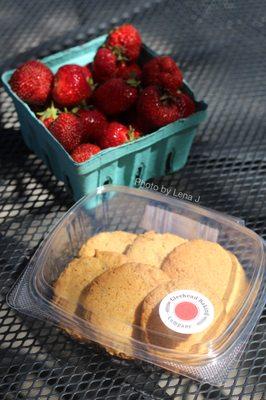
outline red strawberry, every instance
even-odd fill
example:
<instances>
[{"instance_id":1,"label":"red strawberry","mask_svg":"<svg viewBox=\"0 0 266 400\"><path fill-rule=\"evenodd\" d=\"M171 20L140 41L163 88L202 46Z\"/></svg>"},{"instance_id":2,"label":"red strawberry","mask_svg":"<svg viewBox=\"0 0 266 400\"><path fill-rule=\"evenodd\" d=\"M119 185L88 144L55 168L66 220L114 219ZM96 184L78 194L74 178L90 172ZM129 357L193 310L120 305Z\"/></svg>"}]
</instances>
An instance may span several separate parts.
<instances>
[{"instance_id":1,"label":"red strawberry","mask_svg":"<svg viewBox=\"0 0 266 400\"><path fill-rule=\"evenodd\" d=\"M145 88L139 97L137 105L137 111L140 119L153 128L158 128L166 125L182 117L181 116L179 109L172 97L167 95L163 92L156 86L150 86Z\"/></svg>"},{"instance_id":2,"label":"red strawberry","mask_svg":"<svg viewBox=\"0 0 266 400\"><path fill-rule=\"evenodd\" d=\"M89 98L92 92L90 86L87 81L84 72L83 67L76 65L69 65L61 66L55 75L53 88L52 95L55 102L62 107L72 107L84 101Z\"/></svg>"},{"instance_id":3,"label":"red strawberry","mask_svg":"<svg viewBox=\"0 0 266 400\"><path fill-rule=\"evenodd\" d=\"M71 156L75 162L80 163L81 163L89 159L95 154L96 154L102 150L97 146L93 144L87 143L85 143L78 146L71 152Z\"/></svg>"},{"instance_id":4,"label":"red strawberry","mask_svg":"<svg viewBox=\"0 0 266 400\"><path fill-rule=\"evenodd\" d=\"M83 109L80 109L76 114L80 119L83 125L84 130L84 134L83 139L85 141L97 142L101 136L106 124L107 124L107 120L105 116L99 111L96 109L91 109L87 110Z\"/></svg>"},{"instance_id":5,"label":"red strawberry","mask_svg":"<svg viewBox=\"0 0 266 400\"><path fill-rule=\"evenodd\" d=\"M81 67L85 78L88 82L92 77L92 74L89 67L86 65Z\"/></svg>"},{"instance_id":6,"label":"red strawberry","mask_svg":"<svg viewBox=\"0 0 266 400\"><path fill-rule=\"evenodd\" d=\"M85 78L87 82L90 86L93 91L94 88L94 83L92 73L90 68L89 65L86 65L81 67Z\"/></svg>"},{"instance_id":7,"label":"red strawberry","mask_svg":"<svg viewBox=\"0 0 266 400\"><path fill-rule=\"evenodd\" d=\"M152 128L143 118L142 119L140 115L136 115L135 119L133 120L131 124L135 129L143 134L150 133L148 132L152 131Z\"/></svg>"},{"instance_id":8,"label":"red strawberry","mask_svg":"<svg viewBox=\"0 0 266 400\"><path fill-rule=\"evenodd\" d=\"M42 120L42 121L45 126L45 127L49 129L49 127L54 120L52 117L48 117L50 118L46 118Z\"/></svg>"},{"instance_id":9,"label":"red strawberry","mask_svg":"<svg viewBox=\"0 0 266 400\"><path fill-rule=\"evenodd\" d=\"M177 93L177 89L182 85L183 78L182 73L172 58L167 56L160 56L152 59L144 65L143 70L143 81L146 86L153 85L157 85L162 87L168 90L173 95Z\"/></svg>"},{"instance_id":10,"label":"red strawberry","mask_svg":"<svg viewBox=\"0 0 266 400\"><path fill-rule=\"evenodd\" d=\"M16 70L12 75L10 81L10 85L13 91L24 101L30 105L35 106L41 106L45 104L49 98L51 92L53 80L53 74L49 68L40 61L32 60L25 63L18 68Z\"/></svg>"},{"instance_id":11,"label":"red strawberry","mask_svg":"<svg viewBox=\"0 0 266 400\"><path fill-rule=\"evenodd\" d=\"M133 141L141 137L142 135L142 133L134 127L131 125L130 124L128 133L129 139L129 141Z\"/></svg>"},{"instance_id":12,"label":"red strawberry","mask_svg":"<svg viewBox=\"0 0 266 400\"><path fill-rule=\"evenodd\" d=\"M106 127L102 136L100 140L100 145L103 149L111 147L115 147L136 139L140 137L140 133L136 131L133 127L128 128L128 127L118 122L113 122L109 123Z\"/></svg>"},{"instance_id":13,"label":"red strawberry","mask_svg":"<svg viewBox=\"0 0 266 400\"><path fill-rule=\"evenodd\" d=\"M185 118L194 113L196 109L194 101L193 101L189 95L180 91L179 91L175 98L177 106L181 115L181 118Z\"/></svg>"},{"instance_id":14,"label":"red strawberry","mask_svg":"<svg viewBox=\"0 0 266 400\"><path fill-rule=\"evenodd\" d=\"M59 111L54 105L52 101L50 108L49 106L46 110L42 111L44 112L39 112L37 113L38 117L48 129L50 125L55 119L56 119L59 113Z\"/></svg>"},{"instance_id":15,"label":"red strawberry","mask_svg":"<svg viewBox=\"0 0 266 400\"><path fill-rule=\"evenodd\" d=\"M120 77L124 79L124 80L133 79L141 80L141 78L142 72L140 67L135 63L131 63L129 64L125 63L121 63L117 68L116 77Z\"/></svg>"},{"instance_id":16,"label":"red strawberry","mask_svg":"<svg viewBox=\"0 0 266 400\"><path fill-rule=\"evenodd\" d=\"M97 83L98 82L103 82L115 76L116 75L117 67L117 58L116 56L110 49L102 47L103 48L99 48L95 56L93 64L93 75Z\"/></svg>"},{"instance_id":17,"label":"red strawberry","mask_svg":"<svg viewBox=\"0 0 266 400\"><path fill-rule=\"evenodd\" d=\"M147 133L152 129L144 122L146 121L142 121L137 112L136 108L134 107L119 116L119 121L128 126L132 126L136 131L140 133L141 136L146 133Z\"/></svg>"},{"instance_id":18,"label":"red strawberry","mask_svg":"<svg viewBox=\"0 0 266 400\"><path fill-rule=\"evenodd\" d=\"M107 115L115 115L123 112L127 110L136 102L138 94L138 90L131 85L138 85L137 81L130 80L130 84L129 84L121 78L113 78L104 83L96 89L94 96L94 100L98 108Z\"/></svg>"},{"instance_id":19,"label":"red strawberry","mask_svg":"<svg viewBox=\"0 0 266 400\"><path fill-rule=\"evenodd\" d=\"M125 56L126 56L129 61L136 61L139 56L141 48L141 37L139 32L133 25L129 24L124 24L112 30L109 35L106 43L108 47L120 49Z\"/></svg>"},{"instance_id":20,"label":"red strawberry","mask_svg":"<svg viewBox=\"0 0 266 400\"><path fill-rule=\"evenodd\" d=\"M57 118L49 127L51 132L67 151L71 151L77 146L81 143L84 134L83 130L83 126L80 120L76 115L64 112L60 114Z\"/></svg>"}]
</instances>

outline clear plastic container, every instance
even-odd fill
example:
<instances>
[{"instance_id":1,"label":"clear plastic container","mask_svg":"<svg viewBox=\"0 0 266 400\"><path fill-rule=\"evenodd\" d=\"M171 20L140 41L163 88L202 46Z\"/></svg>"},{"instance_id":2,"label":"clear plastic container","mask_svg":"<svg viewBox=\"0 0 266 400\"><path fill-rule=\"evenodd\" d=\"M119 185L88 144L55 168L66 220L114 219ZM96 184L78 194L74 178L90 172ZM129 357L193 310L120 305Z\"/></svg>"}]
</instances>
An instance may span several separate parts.
<instances>
[{"instance_id":1,"label":"clear plastic container","mask_svg":"<svg viewBox=\"0 0 266 400\"><path fill-rule=\"evenodd\" d=\"M264 243L260 237L231 217L201 207L193 204L151 191L107 185L86 196L73 206L41 244L22 276L14 286L8 296L8 304L17 310L30 316L51 321L75 337L84 340L93 340L114 353L128 355L132 358L141 359L177 373L218 386L223 384L230 368L237 362L262 311L265 301L265 262ZM118 230L139 234L151 230L161 233L167 232L175 234L189 240L200 238L207 241L216 242L235 255L245 271L247 283L241 294L242 300L233 305L229 319L223 319L223 323L217 325L214 332L201 338L199 343L187 352L179 350L167 345L163 345L145 340L147 333L139 323L129 327L127 322L123 320L116 321L123 333L123 325L135 332L134 337L119 334L112 329L100 329L84 317L84 312L66 312L66 304L69 300L65 298L55 304L54 299L54 284L69 262L78 255L80 249L87 239L101 232ZM209 285L215 293L221 282L210 281ZM181 334L171 329L171 339ZM115 320L110 312L110 327L114 325ZM151 332L162 339L165 333ZM183 338L187 339L188 332L183 333ZM103 296L110 295L103 291ZM162 299L159 307L166 300ZM78 304L77 310L83 306Z\"/></svg>"}]
</instances>

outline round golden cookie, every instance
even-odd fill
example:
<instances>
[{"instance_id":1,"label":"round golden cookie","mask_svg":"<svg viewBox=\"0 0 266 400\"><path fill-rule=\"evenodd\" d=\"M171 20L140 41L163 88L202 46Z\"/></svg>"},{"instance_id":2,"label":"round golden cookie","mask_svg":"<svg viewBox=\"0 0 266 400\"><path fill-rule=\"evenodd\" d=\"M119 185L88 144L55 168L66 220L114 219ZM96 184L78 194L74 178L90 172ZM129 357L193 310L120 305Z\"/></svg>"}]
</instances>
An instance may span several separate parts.
<instances>
[{"instance_id":1,"label":"round golden cookie","mask_svg":"<svg viewBox=\"0 0 266 400\"><path fill-rule=\"evenodd\" d=\"M132 244L135 239L137 235L128 232L120 231L116 231L112 232L102 232L88 239L84 245L80 248L79 256L84 257L82 256L93 257L95 254L95 250L116 252L120 253L124 253L128 246Z\"/></svg>"},{"instance_id":2,"label":"round golden cookie","mask_svg":"<svg viewBox=\"0 0 266 400\"><path fill-rule=\"evenodd\" d=\"M101 334L110 336L111 343L105 348L112 354L116 354L122 357L132 357L134 352L132 347L131 338L138 338L138 333L133 325L139 326L141 304L145 296L153 289L161 283L165 282L170 278L161 270L147 265L134 263L128 263L114 269L108 270L94 280L88 288L84 291L81 302L83 309L83 318L99 331L98 335L95 335L95 340L101 343Z\"/></svg>"},{"instance_id":3,"label":"round golden cookie","mask_svg":"<svg viewBox=\"0 0 266 400\"><path fill-rule=\"evenodd\" d=\"M150 344L175 351L181 354L196 353L200 354L208 350L207 346L209 341L213 340L219 336L224 328L223 320L225 316L225 310L222 302L216 294L202 282L185 278L176 279L160 285L147 295L142 304L141 317L140 323L143 330L143 337L145 341ZM202 331L197 333L189 334L180 333L168 328L162 320L159 313L160 302L168 295L178 290L190 290L198 292L208 298L212 304L214 309L214 315L213 319L207 327ZM160 349L150 349L151 351L159 355Z\"/></svg>"},{"instance_id":4,"label":"round golden cookie","mask_svg":"<svg viewBox=\"0 0 266 400\"><path fill-rule=\"evenodd\" d=\"M107 268L108 269L117 267L128 262L129 261L127 256L123 254L115 252L95 250L95 257L103 262Z\"/></svg>"},{"instance_id":5,"label":"round golden cookie","mask_svg":"<svg viewBox=\"0 0 266 400\"><path fill-rule=\"evenodd\" d=\"M96 277L101 274L108 269L105 263L101 260L96 258L88 257L83 257L81 258L76 258L70 262L54 284L54 303L61 308L66 312L73 315L76 310L82 290Z\"/></svg>"},{"instance_id":6,"label":"round golden cookie","mask_svg":"<svg viewBox=\"0 0 266 400\"><path fill-rule=\"evenodd\" d=\"M127 248L126 254L132 262L140 262L158 267L159 269L164 259L173 249L181 244L186 242L186 240L176 235L170 233L166 233L160 234L153 231L149 231L139 235L132 244L132 245Z\"/></svg>"},{"instance_id":7,"label":"round golden cookie","mask_svg":"<svg viewBox=\"0 0 266 400\"><path fill-rule=\"evenodd\" d=\"M234 275L231 283L231 287L230 291L227 296L224 300L226 311L230 319L232 320L234 316L242 305L247 294L248 290L248 280L245 272L242 266L235 255L228 251L230 257L233 265Z\"/></svg>"},{"instance_id":8,"label":"round golden cookie","mask_svg":"<svg viewBox=\"0 0 266 400\"><path fill-rule=\"evenodd\" d=\"M162 270L166 272L172 279L190 279L198 282L200 281L215 288L215 292L222 300L226 299L231 290L232 282L234 275L235 267L228 252L217 243L199 239L189 241L177 247L167 256L162 265Z\"/></svg>"}]
</instances>

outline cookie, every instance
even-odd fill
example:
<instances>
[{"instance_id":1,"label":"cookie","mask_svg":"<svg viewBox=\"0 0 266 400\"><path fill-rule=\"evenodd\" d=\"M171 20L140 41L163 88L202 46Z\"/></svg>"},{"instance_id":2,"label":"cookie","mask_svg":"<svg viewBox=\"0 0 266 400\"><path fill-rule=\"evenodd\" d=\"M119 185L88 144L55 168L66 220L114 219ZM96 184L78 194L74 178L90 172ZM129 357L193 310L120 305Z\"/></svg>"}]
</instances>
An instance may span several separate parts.
<instances>
[{"instance_id":1,"label":"cookie","mask_svg":"<svg viewBox=\"0 0 266 400\"><path fill-rule=\"evenodd\" d=\"M233 265L234 275L232 280L232 284L230 292L225 299L225 307L231 321L238 310L241 306L248 292L248 280L246 276L245 272L242 266L239 262L236 256L230 252L228 252L231 259Z\"/></svg>"},{"instance_id":2,"label":"cookie","mask_svg":"<svg viewBox=\"0 0 266 400\"><path fill-rule=\"evenodd\" d=\"M198 239L189 241L177 247L167 256L162 265L162 270L166 272L172 279L186 279L212 285L215 287L215 292L222 301L227 298L232 288L235 269L230 256L228 252L217 243L204 240Z\"/></svg>"},{"instance_id":3,"label":"cookie","mask_svg":"<svg viewBox=\"0 0 266 400\"><path fill-rule=\"evenodd\" d=\"M95 335L95 340L101 343L101 334L110 338L110 345L106 348L109 353L118 355L122 357L132 357L134 353L131 340L138 337L138 330L133 327L139 325L141 304L146 295L159 284L168 280L168 276L161 270L147 265L134 263L128 263L119 267L108 270L95 279L84 291L81 298L81 303L83 307L83 318L90 323L93 328L99 332ZM116 341L116 335L119 339ZM117 344L122 341L123 343Z\"/></svg>"},{"instance_id":4,"label":"cookie","mask_svg":"<svg viewBox=\"0 0 266 400\"><path fill-rule=\"evenodd\" d=\"M125 255L120 253L108 251L105 251L95 250L95 257L105 263L106 269L115 268L119 266L128 262L128 257Z\"/></svg>"},{"instance_id":5,"label":"cookie","mask_svg":"<svg viewBox=\"0 0 266 400\"><path fill-rule=\"evenodd\" d=\"M176 247L187 241L179 236L173 234L167 233L160 234L153 231L150 231L143 234L139 235L132 244L132 245L127 248L126 254L132 262L140 262L158 267L160 269L161 264L166 256Z\"/></svg>"},{"instance_id":6,"label":"cookie","mask_svg":"<svg viewBox=\"0 0 266 400\"><path fill-rule=\"evenodd\" d=\"M206 344L209 340L213 340L221 334L221 326L224 330L225 326L222 323L225 316L225 310L222 302L216 294L206 285L202 282L185 278L180 278L162 284L149 293L144 300L142 305L140 325L143 330L143 337L146 342L153 345L172 350L180 354L195 353L201 353L206 351ZM160 317L159 310L161 302L167 295L179 290L182 296L185 290L190 290L195 291L208 298L212 305L214 310L213 319L208 320L208 324L202 332L191 333L177 332L167 326ZM169 302L166 305L167 309L166 320L172 319ZM186 317L182 317L185 319L180 321L186 328L190 320ZM160 349L148 348L151 352L159 354ZM185 308L189 302L184 303L181 299L181 303ZM194 308L199 311L198 302ZM192 316L191 320L196 317ZM202 311L202 319L204 315ZM171 311L174 313L177 311Z\"/></svg>"},{"instance_id":7,"label":"cookie","mask_svg":"<svg viewBox=\"0 0 266 400\"><path fill-rule=\"evenodd\" d=\"M106 264L102 261L98 259L89 257L84 257L82 258L76 258L70 262L54 284L54 295L53 302L67 313L69 317L70 317L77 313L78 307L79 307L80 297L83 290L95 277L103 273L107 268ZM62 328L71 336L78 340L87 340L81 333L74 329L67 327L62 322Z\"/></svg>"},{"instance_id":8,"label":"cookie","mask_svg":"<svg viewBox=\"0 0 266 400\"><path fill-rule=\"evenodd\" d=\"M54 303L61 308L67 313L72 315L75 313L79 300L80 295L83 289L96 277L101 274L108 269L105 263L101 260L96 258L86 257L76 258L72 260L61 274L57 280L54 285Z\"/></svg>"},{"instance_id":9,"label":"cookie","mask_svg":"<svg viewBox=\"0 0 266 400\"><path fill-rule=\"evenodd\" d=\"M116 231L112 232L102 232L88 239L86 243L80 248L79 256L84 257L82 256L93 257L95 254L95 250L116 252L120 253L124 253L128 246L132 244L136 237L136 235L132 233L121 231Z\"/></svg>"}]
</instances>

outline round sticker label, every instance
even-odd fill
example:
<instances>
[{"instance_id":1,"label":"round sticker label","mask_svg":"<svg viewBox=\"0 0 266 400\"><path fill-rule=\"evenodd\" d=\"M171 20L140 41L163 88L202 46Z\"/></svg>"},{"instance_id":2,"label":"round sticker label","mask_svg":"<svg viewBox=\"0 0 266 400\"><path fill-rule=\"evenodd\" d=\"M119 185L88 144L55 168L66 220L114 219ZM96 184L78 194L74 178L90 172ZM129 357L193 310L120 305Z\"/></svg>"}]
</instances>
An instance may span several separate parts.
<instances>
[{"instance_id":1,"label":"round sticker label","mask_svg":"<svg viewBox=\"0 0 266 400\"><path fill-rule=\"evenodd\" d=\"M168 328L178 333L187 334L199 333L207 328L213 320L214 316L214 307L210 300L205 296L197 291L189 290L179 290L169 293L161 302L159 308L159 314L162 321Z\"/></svg>"}]
</instances>

